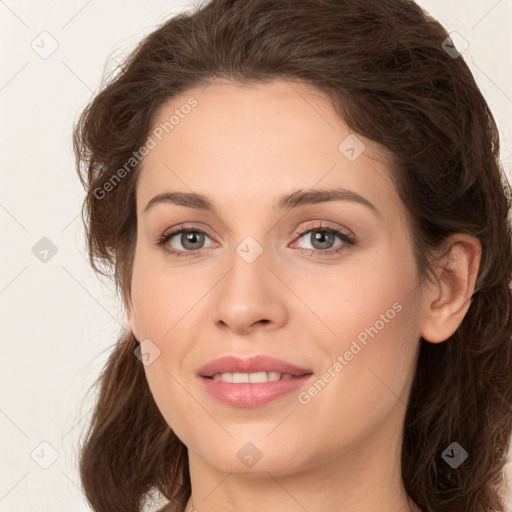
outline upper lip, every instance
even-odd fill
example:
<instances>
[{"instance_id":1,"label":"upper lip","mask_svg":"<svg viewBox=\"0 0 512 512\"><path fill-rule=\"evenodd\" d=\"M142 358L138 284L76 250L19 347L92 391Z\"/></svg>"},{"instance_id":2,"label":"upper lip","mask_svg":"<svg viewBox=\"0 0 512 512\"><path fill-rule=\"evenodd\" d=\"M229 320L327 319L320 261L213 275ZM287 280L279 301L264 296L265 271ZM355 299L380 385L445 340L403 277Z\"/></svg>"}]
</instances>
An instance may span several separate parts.
<instances>
[{"instance_id":1,"label":"upper lip","mask_svg":"<svg viewBox=\"0 0 512 512\"><path fill-rule=\"evenodd\" d=\"M267 356L259 355L247 358L241 358L233 356L226 356L215 359L206 364L197 371L199 375L205 377L211 377L217 374L228 373L246 373L267 372L274 371L283 374L290 374L296 376L313 373L308 369L302 368L282 360Z\"/></svg>"}]
</instances>

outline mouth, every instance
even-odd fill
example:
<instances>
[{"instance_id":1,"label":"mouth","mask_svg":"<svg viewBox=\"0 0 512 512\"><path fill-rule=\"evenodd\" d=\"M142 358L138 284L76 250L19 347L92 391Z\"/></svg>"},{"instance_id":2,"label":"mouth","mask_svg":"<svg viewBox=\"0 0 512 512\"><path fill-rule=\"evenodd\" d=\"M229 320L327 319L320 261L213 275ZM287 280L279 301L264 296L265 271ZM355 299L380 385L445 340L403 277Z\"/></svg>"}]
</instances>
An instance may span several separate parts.
<instances>
[{"instance_id":1,"label":"mouth","mask_svg":"<svg viewBox=\"0 0 512 512\"><path fill-rule=\"evenodd\" d=\"M275 381L292 379L300 377L304 375L309 375L312 373L305 373L301 375L295 375L288 373L282 373L274 371L261 371L263 372L243 373L238 372L234 373L217 373L212 376L203 376L206 378L221 382L238 384L247 383L251 384L256 383L275 382Z\"/></svg>"},{"instance_id":2,"label":"mouth","mask_svg":"<svg viewBox=\"0 0 512 512\"><path fill-rule=\"evenodd\" d=\"M231 356L226 356L212 361L200 369L198 374L210 396L223 403L236 407L248 408L261 406L284 396L304 386L311 379L313 372L282 360L263 356L256 356L251 358L243 359Z\"/></svg>"}]
</instances>

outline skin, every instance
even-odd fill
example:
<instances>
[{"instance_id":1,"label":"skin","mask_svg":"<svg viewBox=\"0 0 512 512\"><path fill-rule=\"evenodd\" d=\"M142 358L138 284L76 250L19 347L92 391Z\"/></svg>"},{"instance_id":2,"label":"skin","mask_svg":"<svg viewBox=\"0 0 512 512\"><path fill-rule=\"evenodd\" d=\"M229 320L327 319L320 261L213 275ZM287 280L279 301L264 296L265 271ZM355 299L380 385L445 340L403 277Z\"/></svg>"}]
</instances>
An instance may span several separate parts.
<instances>
[{"instance_id":1,"label":"skin","mask_svg":"<svg viewBox=\"0 0 512 512\"><path fill-rule=\"evenodd\" d=\"M131 329L138 340L149 339L161 352L145 370L150 389L165 420L188 448L192 494L186 509L193 507L200 512L227 511L301 511L388 512L420 510L408 504L400 475L401 430L422 336L432 344L446 340L458 327L468 308L481 255L480 242L466 235L454 235L444 271L437 271L438 281L420 285L404 208L394 188L384 149L360 135L366 150L352 162L337 147L352 131L337 115L324 96L305 85L281 80L248 86L217 80L204 89L193 89L167 103L153 123L155 127L164 122L192 96L199 102L145 157L136 190L138 227L132 286L126 303ZM308 404L301 404L295 392L255 409L240 409L218 402L205 391L196 371L204 364L222 355L270 355L313 370L316 382L362 331L373 325L397 302L402 308L331 380ZM279 211L272 207L281 195L299 189L314 190L340 186L360 194L374 205L378 213L355 201L339 200ZM167 254L154 242L181 223L207 233L203 242L194 242L200 254L185 258ZM148 201L158 194L171 191L194 192L206 195L216 208L216 214L171 203L158 203L144 213ZM344 243L336 236L323 247L314 241L321 222L349 231L358 240L355 246L346 245L339 254L325 255L321 252ZM254 238L264 252L250 264L236 253L236 248L248 235ZM250 441L261 452L261 459L249 469L236 455ZM177 250L187 251L179 234L166 244ZM316 230L300 238L295 232L304 226Z\"/></svg>"}]
</instances>

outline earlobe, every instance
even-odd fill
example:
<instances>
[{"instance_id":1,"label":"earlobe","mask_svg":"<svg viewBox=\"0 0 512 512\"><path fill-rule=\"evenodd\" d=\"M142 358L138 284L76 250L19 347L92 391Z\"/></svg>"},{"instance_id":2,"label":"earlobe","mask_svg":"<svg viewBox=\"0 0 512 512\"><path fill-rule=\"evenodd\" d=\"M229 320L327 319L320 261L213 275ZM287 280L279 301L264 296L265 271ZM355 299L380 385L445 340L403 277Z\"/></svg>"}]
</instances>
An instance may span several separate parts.
<instances>
[{"instance_id":1,"label":"earlobe","mask_svg":"<svg viewBox=\"0 0 512 512\"><path fill-rule=\"evenodd\" d=\"M447 340L457 329L462 322L470 306L472 296L475 290L475 286L481 259L481 243L477 238L464 234L455 234L450 239L451 244L447 253L436 270L437 285L430 287L425 296L423 321L421 334L424 339L432 343L437 343Z\"/></svg>"}]
</instances>

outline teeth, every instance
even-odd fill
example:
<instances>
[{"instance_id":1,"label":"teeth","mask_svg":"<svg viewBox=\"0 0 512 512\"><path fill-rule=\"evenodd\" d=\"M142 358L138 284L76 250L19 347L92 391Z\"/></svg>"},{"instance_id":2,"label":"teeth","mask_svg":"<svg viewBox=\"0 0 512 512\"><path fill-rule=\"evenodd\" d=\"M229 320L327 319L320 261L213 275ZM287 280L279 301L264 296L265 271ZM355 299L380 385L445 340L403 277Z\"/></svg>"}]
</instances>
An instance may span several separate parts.
<instances>
[{"instance_id":1,"label":"teeth","mask_svg":"<svg viewBox=\"0 0 512 512\"><path fill-rule=\"evenodd\" d=\"M249 383L249 374L245 373L233 373L232 376L232 382L235 383Z\"/></svg>"},{"instance_id":2,"label":"teeth","mask_svg":"<svg viewBox=\"0 0 512 512\"><path fill-rule=\"evenodd\" d=\"M232 383L261 383L265 382L289 379L294 377L290 374L280 374L279 372L272 371L268 372L242 373L228 373L216 374L213 376L213 380Z\"/></svg>"}]
</instances>

